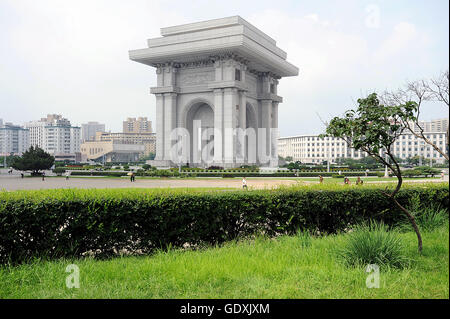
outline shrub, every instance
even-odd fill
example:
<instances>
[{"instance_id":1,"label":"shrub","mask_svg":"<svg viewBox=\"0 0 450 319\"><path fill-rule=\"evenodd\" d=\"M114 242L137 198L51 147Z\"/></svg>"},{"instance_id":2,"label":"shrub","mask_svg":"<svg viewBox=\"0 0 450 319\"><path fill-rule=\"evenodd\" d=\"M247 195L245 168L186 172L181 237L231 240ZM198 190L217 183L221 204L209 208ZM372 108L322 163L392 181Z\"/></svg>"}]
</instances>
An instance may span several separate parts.
<instances>
[{"instance_id":1,"label":"shrub","mask_svg":"<svg viewBox=\"0 0 450 319\"><path fill-rule=\"evenodd\" d=\"M181 247L186 243L193 245L215 244L260 233L270 236L285 234L295 234L297 230L326 233L335 233L372 219L391 225L398 223L403 215L381 192L384 188L371 187L334 186L329 188L299 187L282 188L275 190L239 191L216 191L202 192L191 190L187 191L134 189L130 190L80 190L68 189L41 191L0 192L0 262L19 262L35 256L62 257L76 257L90 251L97 251L98 256L110 256L123 249L131 252L148 253L155 249L168 246ZM425 187L406 187L399 192L398 199L402 205L407 205L410 198L417 195L421 201L435 202L448 208L449 194L448 184L438 184Z\"/></svg>"},{"instance_id":2,"label":"shrub","mask_svg":"<svg viewBox=\"0 0 450 319\"><path fill-rule=\"evenodd\" d=\"M127 174L127 172L107 171L72 171L71 174L73 176L104 176L117 177L126 176Z\"/></svg>"},{"instance_id":3,"label":"shrub","mask_svg":"<svg viewBox=\"0 0 450 319\"><path fill-rule=\"evenodd\" d=\"M370 222L369 224L357 227L354 232L349 234L344 246L338 253L346 264L350 266L366 266L369 264L376 264L381 267L403 268L408 265L409 261L404 252L404 247L398 233L393 230L389 230L387 226L382 223Z\"/></svg>"},{"instance_id":4,"label":"shrub","mask_svg":"<svg viewBox=\"0 0 450 319\"><path fill-rule=\"evenodd\" d=\"M431 231L444 225L449 223L449 214L448 210L440 206L439 203L427 202L424 205L421 201L420 198L417 194L410 197L408 210L409 209L414 217L418 226L422 230L427 231ZM410 223L405 216L397 225L400 230L405 231L409 231L411 228Z\"/></svg>"},{"instance_id":5,"label":"shrub","mask_svg":"<svg viewBox=\"0 0 450 319\"><path fill-rule=\"evenodd\" d=\"M58 174L56 175L60 176L64 173L66 172L66 168L62 167L55 167L57 168L53 169L53 173Z\"/></svg>"},{"instance_id":6,"label":"shrub","mask_svg":"<svg viewBox=\"0 0 450 319\"><path fill-rule=\"evenodd\" d=\"M442 208L435 207L431 206L423 209L414 215L419 228L425 231L431 231L448 223L449 219L448 211Z\"/></svg>"}]
</instances>

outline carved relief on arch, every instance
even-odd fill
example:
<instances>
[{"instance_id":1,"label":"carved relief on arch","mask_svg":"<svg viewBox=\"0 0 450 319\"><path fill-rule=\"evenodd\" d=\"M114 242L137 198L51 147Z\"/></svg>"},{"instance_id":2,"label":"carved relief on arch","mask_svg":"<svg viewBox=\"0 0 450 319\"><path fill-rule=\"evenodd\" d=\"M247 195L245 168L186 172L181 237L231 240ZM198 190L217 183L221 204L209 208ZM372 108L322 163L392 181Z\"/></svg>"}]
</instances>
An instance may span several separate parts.
<instances>
[{"instance_id":1,"label":"carved relief on arch","mask_svg":"<svg viewBox=\"0 0 450 319\"><path fill-rule=\"evenodd\" d=\"M180 73L177 80L177 83L180 87L189 85L206 84L212 81L214 81L214 77L215 75L213 71L201 71L203 72L190 73L192 72L186 73Z\"/></svg>"}]
</instances>

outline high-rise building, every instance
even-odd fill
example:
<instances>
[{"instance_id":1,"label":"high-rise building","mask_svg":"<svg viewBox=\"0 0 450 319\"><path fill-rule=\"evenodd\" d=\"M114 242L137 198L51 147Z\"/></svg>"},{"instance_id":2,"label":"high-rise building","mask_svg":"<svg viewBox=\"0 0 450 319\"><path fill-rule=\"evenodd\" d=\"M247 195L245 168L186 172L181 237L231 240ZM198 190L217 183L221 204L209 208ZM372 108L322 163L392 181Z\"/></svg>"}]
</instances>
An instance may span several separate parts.
<instances>
[{"instance_id":1,"label":"high-rise building","mask_svg":"<svg viewBox=\"0 0 450 319\"><path fill-rule=\"evenodd\" d=\"M135 118L127 118L127 120L123 122L123 133L152 133L152 126L151 121L148 120L147 117L138 117L137 119Z\"/></svg>"},{"instance_id":2,"label":"high-rise building","mask_svg":"<svg viewBox=\"0 0 450 319\"><path fill-rule=\"evenodd\" d=\"M29 138L29 130L23 128L19 126L8 122L4 123L2 119L0 119L0 155L9 155L11 154L16 155L20 155L28 149L30 145Z\"/></svg>"},{"instance_id":3,"label":"high-rise building","mask_svg":"<svg viewBox=\"0 0 450 319\"><path fill-rule=\"evenodd\" d=\"M30 131L30 145L37 146L49 153L55 156L56 160L63 159L75 160L80 152L81 128L76 126L72 126L69 120L57 114L49 114L46 118L42 118L37 121L32 121L25 124L25 127Z\"/></svg>"},{"instance_id":4,"label":"high-rise building","mask_svg":"<svg viewBox=\"0 0 450 319\"><path fill-rule=\"evenodd\" d=\"M103 124L96 122L89 122L81 125L81 129L82 141L94 140L97 132L105 132L105 124Z\"/></svg>"},{"instance_id":5,"label":"high-rise building","mask_svg":"<svg viewBox=\"0 0 450 319\"><path fill-rule=\"evenodd\" d=\"M430 133L441 132L446 132L448 129L448 123L449 119L447 118L442 118L444 119L439 119L428 121L421 121L418 123L422 129L426 132ZM419 132L421 130L420 129L416 124L412 123L411 122L411 127L415 132Z\"/></svg>"}]
</instances>

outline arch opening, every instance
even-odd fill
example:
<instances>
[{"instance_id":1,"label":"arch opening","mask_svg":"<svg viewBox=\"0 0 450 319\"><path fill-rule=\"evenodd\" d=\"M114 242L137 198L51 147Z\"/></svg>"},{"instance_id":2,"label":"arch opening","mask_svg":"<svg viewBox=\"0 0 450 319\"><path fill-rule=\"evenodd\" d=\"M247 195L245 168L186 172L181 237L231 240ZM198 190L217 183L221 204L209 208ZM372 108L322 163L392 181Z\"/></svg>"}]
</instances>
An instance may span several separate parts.
<instances>
[{"instance_id":1,"label":"arch opening","mask_svg":"<svg viewBox=\"0 0 450 319\"><path fill-rule=\"evenodd\" d=\"M214 112L212 107L208 104L204 102L198 102L191 105L186 115L186 124L190 137L190 142L191 148L189 165L195 167L202 167L210 165L213 161L214 155Z\"/></svg>"}]
</instances>

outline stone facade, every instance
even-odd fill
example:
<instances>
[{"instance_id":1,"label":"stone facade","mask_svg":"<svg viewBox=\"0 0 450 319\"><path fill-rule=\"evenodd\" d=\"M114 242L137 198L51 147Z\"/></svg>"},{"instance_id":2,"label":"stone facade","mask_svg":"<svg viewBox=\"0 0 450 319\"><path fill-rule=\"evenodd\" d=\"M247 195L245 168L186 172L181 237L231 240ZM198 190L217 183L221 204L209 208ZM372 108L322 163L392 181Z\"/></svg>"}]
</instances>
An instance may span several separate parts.
<instances>
[{"instance_id":1,"label":"stone facade","mask_svg":"<svg viewBox=\"0 0 450 319\"><path fill-rule=\"evenodd\" d=\"M212 165L226 167L245 165L277 166L278 106L282 99L277 93L278 80L284 76L294 76L298 74L298 69L286 61L286 53L277 47L275 41L238 16L160 29L162 37L148 40L148 48L130 51L130 59L156 68L157 85L150 90L156 97L156 156L154 164L165 166L185 164L202 167Z\"/></svg>"}]
</instances>

